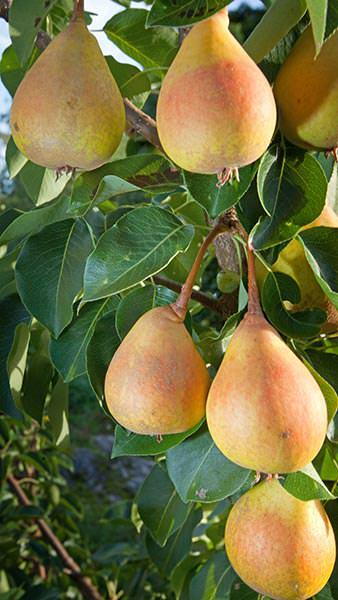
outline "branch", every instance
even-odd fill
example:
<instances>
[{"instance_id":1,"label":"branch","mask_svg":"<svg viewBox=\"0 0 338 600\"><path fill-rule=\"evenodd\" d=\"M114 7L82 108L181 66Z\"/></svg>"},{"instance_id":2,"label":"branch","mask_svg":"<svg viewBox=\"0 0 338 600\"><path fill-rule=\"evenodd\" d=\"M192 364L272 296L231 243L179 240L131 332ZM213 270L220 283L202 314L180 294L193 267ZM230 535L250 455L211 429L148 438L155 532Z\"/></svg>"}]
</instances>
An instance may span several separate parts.
<instances>
[{"instance_id":1,"label":"branch","mask_svg":"<svg viewBox=\"0 0 338 600\"><path fill-rule=\"evenodd\" d=\"M149 142L164 153L158 134L157 128L155 120L141 110L134 106L130 100L124 97L124 103L126 111L126 115L128 123L132 130L141 135Z\"/></svg>"},{"instance_id":2,"label":"branch","mask_svg":"<svg viewBox=\"0 0 338 600\"><path fill-rule=\"evenodd\" d=\"M75 580L82 591L84 597L90 600L102 600L102 596L101 596L89 577L83 575L79 566L68 553L63 545L50 528L44 519L40 518L35 519L40 530L66 566L70 576ZM33 506L21 487L19 481L11 474L7 475L7 480L14 493L17 497L23 506Z\"/></svg>"},{"instance_id":3,"label":"branch","mask_svg":"<svg viewBox=\"0 0 338 600\"><path fill-rule=\"evenodd\" d=\"M2 18L8 21L8 16L9 10L11 3L12 0L0 0L0 18Z\"/></svg>"},{"instance_id":4,"label":"branch","mask_svg":"<svg viewBox=\"0 0 338 600\"><path fill-rule=\"evenodd\" d=\"M218 300L213 298L206 294L196 290L192 290L191 298L197 301L204 306L208 308L221 315L222 315L222 311ZM183 285L162 275L154 275L153 278L154 282L160 285L162 285L180 294Z\"/></svg>"}]
</instances>

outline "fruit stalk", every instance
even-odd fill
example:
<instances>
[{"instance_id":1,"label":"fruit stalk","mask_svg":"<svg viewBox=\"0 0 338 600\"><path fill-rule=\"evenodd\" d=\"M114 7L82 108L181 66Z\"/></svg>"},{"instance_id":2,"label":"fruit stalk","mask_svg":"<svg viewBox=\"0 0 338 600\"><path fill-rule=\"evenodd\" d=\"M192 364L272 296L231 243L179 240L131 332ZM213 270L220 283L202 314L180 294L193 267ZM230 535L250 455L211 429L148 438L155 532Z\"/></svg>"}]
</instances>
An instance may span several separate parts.
<instances>
[{"instance_id":1,"label":"fruit stalk","mask_svg":"<svg viewBox=\"0 0 338 600\"><path fill-rule=\"evenodd\" d=\"M220 219L208 234L201 245L191 269L178 297L176 301L171 306L171 307L180 319L183 321L186 315L189 302L194 284L204 256L209 246L213 241L225 228L224 225Z\"/></svg>"},{"instance_id":2,"label":"fruit stalk","mask_svg":"<svg viewBox=\"0 0 338 600\"><path fill-rule=\"evenodd\" d=\"M254 253L252 249L248 243L247 248L247 254L248 276L248 313L261 315L263 314L260 302L259 291L256 279L255 268L255 260Z\"/></svg>"},{"instance_id":3,"label":"fruit stalk","mask_svg":"<svg viewBox=\"0 0 338 600\"><path fill-rule=\"evenodd\" d=\"M74 8L72 20L75 20L80 17L83 17L84 11L84 0L74 0Z\"/></svg>"}]
</instances>

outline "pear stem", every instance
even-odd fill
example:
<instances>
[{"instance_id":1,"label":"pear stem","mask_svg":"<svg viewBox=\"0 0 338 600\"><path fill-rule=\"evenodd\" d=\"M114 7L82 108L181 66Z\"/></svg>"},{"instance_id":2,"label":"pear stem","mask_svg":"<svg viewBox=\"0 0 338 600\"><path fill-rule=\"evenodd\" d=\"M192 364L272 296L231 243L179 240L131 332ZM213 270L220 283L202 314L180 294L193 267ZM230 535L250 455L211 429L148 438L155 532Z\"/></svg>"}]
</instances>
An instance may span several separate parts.
<instances>
[{"instance_id":1,"label":"pear stem","mask_svg":"<svg viewBox=\"0 0 338 600\"><path fill-rule=\"evenodd\" d=\"M184 321L186 315L194 284L204 256L209 246L218 235L226 229L224 224L220 219L210 231L200 247L191 269L178 297L175 302L171 304L171 307L179 318Z\"/></svg>"},{"instance_id":2,"label":"pear stem","mask_svg":"<svg viewBox=\"0 0 338 600\"><path fill-rule=\"evenodd\" d=\"M83 18L84 14L84 0L74 0L74 9L73 13L72 20L73 21L80 18Z\"/></svg>"},{"instance_id":3,"label":"pear stem","mask_svg":"<svg viewBox=\"0 0 338 600\"><path fill-rule=\"evenodd\" d=\"M255 257L252 248L248 242L247 249L247 254L248 276L248 314L255 314L264 315L261 307L260 300L259 291L256 279L255 270Z\"/></svg>"}]
</instances>

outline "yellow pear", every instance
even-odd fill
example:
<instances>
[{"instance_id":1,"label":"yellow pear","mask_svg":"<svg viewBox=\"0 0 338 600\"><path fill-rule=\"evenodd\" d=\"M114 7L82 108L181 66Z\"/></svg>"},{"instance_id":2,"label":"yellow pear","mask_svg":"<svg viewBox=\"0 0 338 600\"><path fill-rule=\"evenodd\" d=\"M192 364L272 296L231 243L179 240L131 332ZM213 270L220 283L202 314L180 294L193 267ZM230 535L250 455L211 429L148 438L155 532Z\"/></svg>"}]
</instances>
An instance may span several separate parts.
<instances>
[{"instance_id":1,"label":"yellow pear","mask_svg":"<svg viewBox=\"0 0 338 600\"><path fill-rule=\"evenodd\" d=\"M57 35L29 70L17 89L12 105L10 121L13 138L20 151L29 159L39 165L55 169L69 168L94 169L108 161L120 142L125 125L125 110L120 92L94 36L88 31L81 13L76 13L67 28L61 33Z\"/></svg>"},{"instance_id":2,"label":"yellow pear","mask_svg":"<svg viewBox=\"0 0 338 600\"><path fill-rule=\"evenodd\" d=\"M266 320L260 308L258 290L255 279L253 254L249 250L249 302L248 311L232 337L220 367L210 389L207 402L207 422L213 440L226 457L244 467L267 473L292 472L304 467L316 456L324 441L328 423L327 409L324 397L317 383L307 368L285 343L277 332Z\"/></svg>"},{"instance_id":3,"label":"yellow pear","mask_svg":"<svg viewBox=\"0 0 338 600\"><path fill-rule=\"evenodd\" d=\"M160 435L184 432L195 425L204 417L206 398L210 382L206 367L182 321L169 305L164 307L156 307L141 316L124 339L113 357L107 372L105 382L105 398L109 410L118 423L135 433Z\"/></svg>"},{"instance_id":4,"label":"yellow pear","mask_svg":"<svg viewBox=\"0 0 338 600\"><path fill-rule=\"evenodd\" d=\"M227 168L235 168L251 163L261 156L268 146L274 132L276 121L276 109L273 94L269 84L264 75L229 31L228 26L229 22L227 10L223 9L213 16L195 25L186 37L179 51L165 76L159 96L157 111L157 119L159 136L165 152L179 166L189 171L199 173L220 173Z\"/></svg>"},{"instance_id":5,"label":"yellow pear","mask_svg":"<svg viewBox=\"0 0 338 600\"><path fill-rule=\"evenodd\" d=\"M273 272L281 272L290 276L298 283L300 289L301 297L300 302L296 304L292 304L286 300L285 305L288 310L301 311L311 308L317 307L327 312L327 319L322 328L322 333L331 333L337 331L338 327L338 311L328 298L318 283L310 266L306 258L302 245L298 240L294 239L285 246L280 253L277 260L272 266ZM330 206L325 206L320 216L316 218L313 222L302 228L305 229L322 226L329 227L338 227L338 217ZM258 280L261 288L267 274L267 270L258 259L256 265Z\"/></svg>"},{"instance_id":6,"label":"yellow pear","mask_svg":"<svg viewBox=\"0 0 338 600\"><path fill-rule=\"evenodd\" d=\"M279 126L285 137L296 145L308 149L335 149L338 145L338 29L331 35L323 45L317 58L311 25L308 26L294 46L278 74L274 86L274 90L276 101L279 111Z\"/></svg>"},{"instance_id":7,"label":"yellow pear","mask_svg":"<svg viewBox=\"0 0 338 600\"><path fill-rule=\"evenodd\" d=\"M303 501L296 498L287 492L276 479L262 482L244 494L234 505L227 520L225 532L225 546L228 557L234 569L243 581L257 592L275 600L305 600L317 594L326 584L334 567L336 551L334 534L328 517L321 503L317 500Z\"/></svg>"}]
</instances>

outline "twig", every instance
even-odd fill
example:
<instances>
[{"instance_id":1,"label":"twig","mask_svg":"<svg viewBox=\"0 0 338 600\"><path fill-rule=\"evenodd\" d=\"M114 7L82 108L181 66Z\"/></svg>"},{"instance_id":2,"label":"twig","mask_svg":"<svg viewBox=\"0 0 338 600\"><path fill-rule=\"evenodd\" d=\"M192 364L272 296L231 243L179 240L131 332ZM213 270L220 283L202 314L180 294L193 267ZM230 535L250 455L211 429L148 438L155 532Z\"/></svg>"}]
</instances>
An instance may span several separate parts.
<instances>
[{"instance_id":1,"label":"twig","mask_svg":"<svg viewBox=\"0 0 338 600\"><path fill-rule=\"evenodd\" d=\"M204 293L197 290L192 290L191 298L195 300L204 306L217 313L223 316L223 312L219 300L215 299ZM154 275L153 279L156 284L162 285L180 294L183 285L162 275Z\"/></svg>"},{"instance_id":2,"label":"twig","mask_svg":"<svg viewBox=\"0 0 338 600\"><path fill-rule=\"evenodd\" d=\"M94 585L89 577L83 575L79 566L68 553L63 545L53 532L44 519L40 518L36 518L35 520L40 530L50 544L54 549L65 565L69 574L77 583L82 592L84 597L90 600L102 600L102 597ZM19 482L12 474L7 475L7 480L10 486L22 505L25 506L33 506L21 487Z\"/></svg>"},{"instance_id":3,"label":"twig","mask_svg":"<svg viewBox=\"0 0 338 600\"><path fill-rule=\"evenodd\" d=\"M148 141L163 152L164 152L159 138L156 124L155 120L141 110L134 106L129 99L125 98L124 103L126 111L126 115L128 123L132 129L137 133L141 135Z\"/></svg>"},{"instance_id":4,"label":"twig","mask_svg":"<svg viewBox=\"0 0 338 600\"><path fill-rule=\"evenodd\" d=\"M11 3L12 0L0 0L0 18L2 18L8 21L8 16L9 10Z\"/></svg>"}]
</instances>

